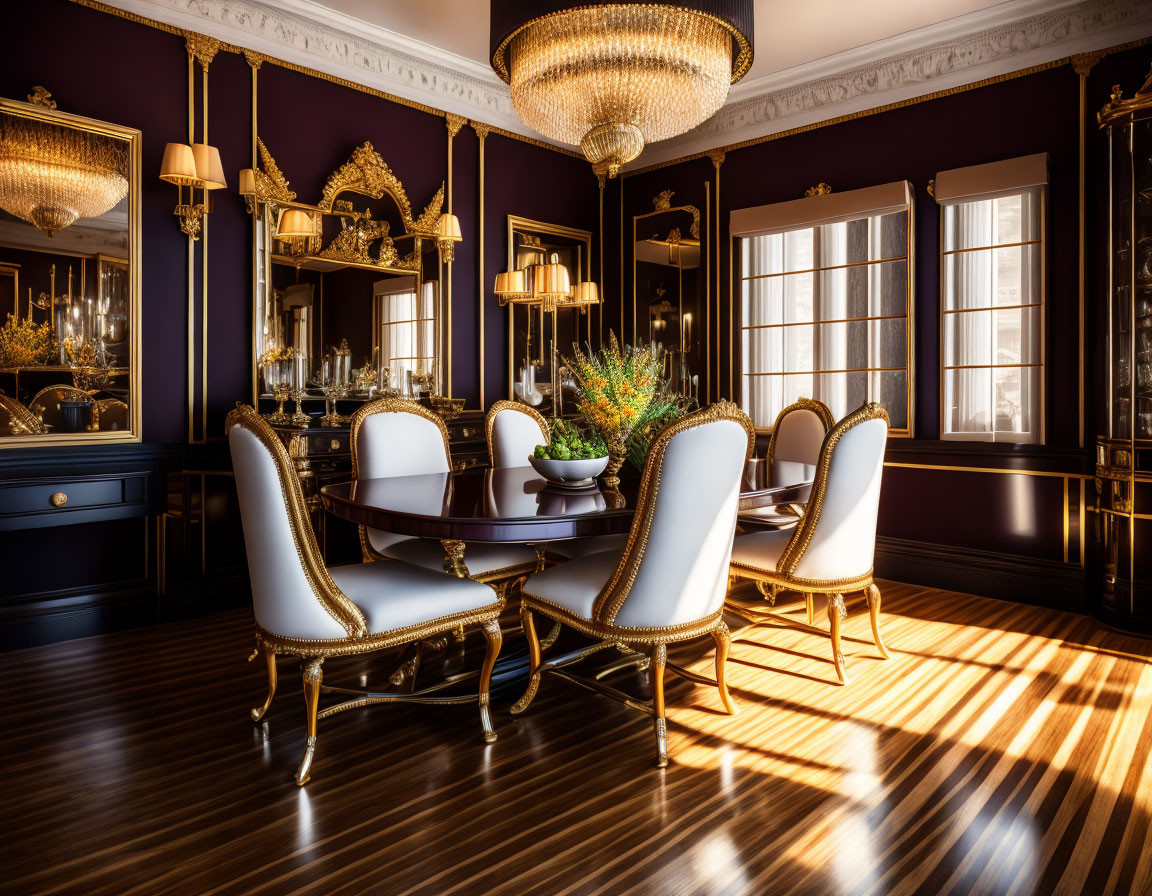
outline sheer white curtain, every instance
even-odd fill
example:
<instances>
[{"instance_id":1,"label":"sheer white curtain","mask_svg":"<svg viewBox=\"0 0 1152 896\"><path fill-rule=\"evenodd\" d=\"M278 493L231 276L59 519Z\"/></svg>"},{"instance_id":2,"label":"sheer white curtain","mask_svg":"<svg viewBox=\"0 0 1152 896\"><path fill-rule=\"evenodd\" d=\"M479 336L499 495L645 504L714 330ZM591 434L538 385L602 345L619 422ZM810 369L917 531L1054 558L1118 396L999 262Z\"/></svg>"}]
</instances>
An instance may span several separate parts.
<instances>
[{"instance_id":1,"label":"sheer white curtain","mask_svg":"<svg viewBox=\"0 0 1152 896\"><path fill-rule=\"evenodd\" d=\"M945 345L945 365L954 368L945 373L945 404L953 432L983 433L992 431L992 396L990 368L970 365L992 365L992 312L972 309L991 308L996 274L991 251L960 251L945 260L945 310L956 313L949 315ZM952 218L951 239L953 247L961 250L993 246L995 235L995 214L992 200L964 203L949 207L947 214Z\"/></svg>"},{"instance_id":2,"label":"sheer white curtain","mask_svg":"<svg viewBox=\"0 0 1152 896\"><path fill-rule=\"evenodd\" d=\"M816 369L835 372L818 374L816 396L827 405L838 420L848 412L849 377L853 375L845 371L854 366L849 360L848 324L843 322L849 315L849 269L845 266L848 260L848 221L818 227L817 234L818 247L817 262L820 268L833 268L819 272L818 320L841 322L825 324L819 327Z\"/></svg>"},{"instance_id":3,"label":"sheer white curtain","mask_svg":"<svg viewBox=\"0 0 1152 896\"><path fill-rule=\"evenodd\" d=\"M419 295L413 282L395 283L386 281L377 285L375 298L377 303L378 339L381 367L388 370L390 384L396 388L402 388L409 370L415 373L430 373L434 354L434 318L435 282L422 283Z\"/></svg>"}]
</instances>

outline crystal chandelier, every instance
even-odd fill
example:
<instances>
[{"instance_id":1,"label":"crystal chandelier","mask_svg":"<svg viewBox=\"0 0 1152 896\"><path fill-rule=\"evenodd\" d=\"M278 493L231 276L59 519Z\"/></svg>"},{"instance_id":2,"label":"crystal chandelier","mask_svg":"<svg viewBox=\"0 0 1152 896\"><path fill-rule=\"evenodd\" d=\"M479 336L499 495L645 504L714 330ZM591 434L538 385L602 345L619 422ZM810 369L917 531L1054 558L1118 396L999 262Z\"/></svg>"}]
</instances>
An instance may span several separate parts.
<instances>
[{"instance_id":1,"label":"crystal chandelier","mask_svg":"<svg viewBox=\"0 0 1152 896\"><path fill-rule=\"evenodd\" d=\"M127 147L115 140L82 130L5 115L0 117L0 208L21 219L32 223L50 237L79 219L99 217L109 211L128 195Z\"/></svg>"},{"instance_id":2,"label":"crystal chandelier","mask_svg":"<svg viewBox=\"0 0 1152 896\"><path fill-rule=\"evenodd\" d=\"M729 87L746 73L752 61L752 0L689 0L676 4L629 2L607 4L556 0L491 0L491 59L494 70L510 85L512 101L523 122L545 136L579 146L597 171L615 176L620 166L637 157L646 143L667 139L690 130L716 112L726 100Z\"/></svg>"}]
</instances>

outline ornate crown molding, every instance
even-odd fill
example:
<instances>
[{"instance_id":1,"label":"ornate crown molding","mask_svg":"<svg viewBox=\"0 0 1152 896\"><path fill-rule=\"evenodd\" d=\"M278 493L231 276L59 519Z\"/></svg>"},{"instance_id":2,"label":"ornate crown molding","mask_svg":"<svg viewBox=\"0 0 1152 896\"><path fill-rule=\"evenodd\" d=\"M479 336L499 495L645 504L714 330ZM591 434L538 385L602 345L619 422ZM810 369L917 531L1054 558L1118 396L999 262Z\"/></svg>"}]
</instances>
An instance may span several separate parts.
<instances>
[{"instance_id":1,"label":"ornate crown molding","mask_svg":"<svg viewBox=\"0 0 1152 896\"><path fill-rule=\"evenodd\" d=\"M941 92L1144 38L1152 31L1152 4L1144 0L1009 0L990 8L735 85L725 106L714 117L686 135L651 145L626 171L643 168ZM247 50L393 95L403 100L494 126L501 130L551 144L523 125L512 106L508 88L487 66L372 25L307 0L106 0L107 5L178 28L193 31Z\"/></svg>"},{"instance_id":2,"label":"ornate crown molding","mask_svg":"<svg viewBox=\"0 0 1152 896\"><path fill-rule=\"evenodd\" d=\"M1152 28L1152 5L1143 0L1062 0L1054 10L1052 0L1013 0L985 10L839 54L812 63L734 86L726 105L710 119L686 135L655 144L625 170L632 170L738 143L1009 74L1078 54L1099 50L1147 37Z\"/></svg>"}]
</instances>

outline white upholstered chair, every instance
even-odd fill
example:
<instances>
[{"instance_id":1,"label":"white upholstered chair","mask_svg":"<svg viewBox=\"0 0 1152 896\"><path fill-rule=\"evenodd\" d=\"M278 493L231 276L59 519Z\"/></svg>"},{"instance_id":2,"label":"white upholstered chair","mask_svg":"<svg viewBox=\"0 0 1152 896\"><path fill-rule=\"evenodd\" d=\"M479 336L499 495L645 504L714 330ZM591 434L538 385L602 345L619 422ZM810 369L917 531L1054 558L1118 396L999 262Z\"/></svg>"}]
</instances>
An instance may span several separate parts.
<instances>
[{"instance_id":1,"label":"white upholstered chair","mask_svg":"<svg viewBox=\"0 0 1152 896\"><path fill-rule=\"evenodd\" d=\"M864 590L869 605L875 645L885 659L888 655L879 633L880 593L872 578L879 499L889 417L880 405L869 402L836 424L824 439L810 499L798 526L791 530L766 530L736 537L732 551L731 576L804 593L808 607L808 628L812 627L813 593L827 594L833 661L841 685L847 680L840 644L840 624L846 613L843 594ZM785 617L730 606L733 612L755 622L779 621Z\"/></svg>"},{"instance_id":2,"label":"white upholstered chair","mask_svg":"<svg viewBox=\"0 0 1152 896\"><path fill-rule=\"evenodd\" d=\"M725 681L725 664L730 635L723 618L728 569L744 464L754 446L754 431L748 417L730 402L720 402L670 424L652 443L641 483L634 520L624 552L602 552L571 561L530 576L522 588L521 616L530 651L530 681L525 694L512 708L514 714L525 710L537 692L542 673L550 672L652 714L654 721L659 768L668 764L663 683L665 667L694 681L716 684L726 711L734 712ZM650 655L651 704L641 703L597 681L578 678L562 668L594 652L620 643ZM710 634L716 641L716 682L667 663L666 644ZM600 641L543 664L533 616L539 613Z\"/></svg>"},{"instance_id":3,"label":"white upholstered chair","mask_svg":"<svg viewBox=\"0 0 1152 896\"><path fill-rule=\"evenodd\" d=\"M310 524L305 500L291 458L274 432L252 407L239 406L228 415L226 427L233 462L251 581L258 648L266 660L269 688L264 705L251 711L253 721L262 720L277 690L277 654L295 655L302 660L307 728L306 750L295 779L300 786L308 781L316 744L317 718L371 703L426 697L438 688L407 694L352 693L358 697L319 711L323 663L327 657L361 654L434 637L465 625L480 624L487 640L487 652L479 678L479 705L485 742L495 740L488 708L488 686L502 638L497 619L504 602L490 586L402 564L366 563L326 569Z\"/></svg>"},{"instance_id":4,"label":"white upholstered chair","mask_svg":"<svg viewBox=\"0 0 1152 896\"><path fill-rule=\"evenodd\" d=\"M350 437L354 480L450 472L451 466L447 429L442 418L417 403L401 399L385 398L365 404L352 416ZM364 559L393 559L430 569L463 573L481 582L505 584L537 569L539 562L536 551L527 545L449 541L442 542L405 536L360 526L360 537Z\"/></svg>"},{"instance_id":5,"label":"white upholstered chair","mask_svg":"<svg viewBox=\"0 0 1152 896\"><path fill-rule=\"evenodd\" d=\"M790 474L781 473L782 467L791 471L806 467L816 468L825 435L834 423L830 409L820 401L803 397L782 409L776 419L770 437L766 457L767 485L787 485ZM744 511L739 515L742 528L791 528L797 524L803 506L797 505L770 506Z\"/></svg>"},{"instance_id":6,"label":"white upholstered chair","mask_svg":"<svg viewBox=\"0 0 1152 896\"><path fill-rule=\"evenodd\" d=\"M490 461L493 468L530 467L529 459L538 445L547 444L550 438L548 423L542 415L534 409L520 402L501 400L493 404L486 415L485 426ZM607 550L621 550L626 542L627 535L594 536L549 542L545 549L549 559L556 561L568 560Z\"/></svg>"}]
</instances>

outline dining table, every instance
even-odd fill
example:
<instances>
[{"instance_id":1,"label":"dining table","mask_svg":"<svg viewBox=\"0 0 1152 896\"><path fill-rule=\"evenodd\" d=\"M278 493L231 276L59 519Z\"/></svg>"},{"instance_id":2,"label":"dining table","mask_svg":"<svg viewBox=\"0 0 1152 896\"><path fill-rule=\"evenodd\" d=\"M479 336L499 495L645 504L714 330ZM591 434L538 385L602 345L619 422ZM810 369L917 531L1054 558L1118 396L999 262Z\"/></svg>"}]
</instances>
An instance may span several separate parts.
<instances>
[{"instance_id":1,"label":"dining table","mask_svg":"<svg viewBox=\"0 0 1152 896\"><path fill-rule=\"evenodd\" d=\"M319 495L326 511L354 523L400 535L440 540L444 550L444 572L467 578L466 542L508 542L541 546L558 540L625 533L631 528L642 479L635 471L623 472L615 489L594 482L585 488L565 488L545 480L531 467L469 469L462 471L358 479L324 486ZM739 499L739 520L755 525L755 509L780 505L802 505L807 501L815 471L813 466L776 460L769 475L764 461L753 459L746 464ZM509 694L526 680L529 659L526 644L501 654L491 678L492 694ZM398 687L412 687L427 645L420 644L389 680ZM450 674L420 693L455 692L476 675L475 671ZM645 660L643 656L629 650L616 664L621 669ZM559 624L540 644L548 646L558 638ZM463 696L437 699L463 700Z\"/></svg>"},{"instance_id":2,"label":"dining table","mask_svg":"<svg viewBox=\"0 0 1152 896\"><path fill-rule=\"evenodd\" d=\"M581 489L551 483L528 466L359 479L327 485L320 490L321 503L328 512L354 523L400 535L440 540L444 548L444 571L460 577L467 577L466 542L514 543L538 545L569 539L629 532L640 492L640 475L623 475L617 488L609 488L595 482ZM753 461L746 465L739 501L739 519L754 523L754 509L780 505L803 505L808 499L815 468L809 465L776 460L769 476L762 462Z\"/></svg>"}]
</instances>

